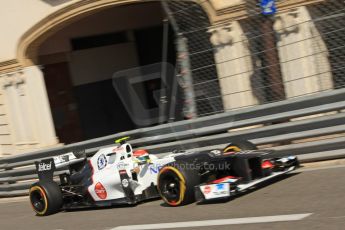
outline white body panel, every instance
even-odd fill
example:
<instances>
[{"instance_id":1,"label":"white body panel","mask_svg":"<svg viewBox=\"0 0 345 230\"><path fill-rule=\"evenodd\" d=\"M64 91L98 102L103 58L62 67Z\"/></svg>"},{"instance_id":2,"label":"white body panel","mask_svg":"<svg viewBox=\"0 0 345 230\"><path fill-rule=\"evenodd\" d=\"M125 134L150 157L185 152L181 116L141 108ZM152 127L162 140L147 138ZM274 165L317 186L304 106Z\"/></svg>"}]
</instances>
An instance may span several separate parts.
<instances>
[{"instance_id":1,"label":"white body panel","mask_svg":"<svg viewBox=\"0 0 345 230\"><path fill-rule=\"evenodd\" d=\"M230 183L220 183L218 184L212 184L200 186L200 188L205 197L205 199L214 199L218 198L229 197L230 195Z\"/></svg>"},{"instance_id":2,"label":"white body panel","mask_svg":"<svg viewBox=\"0 0 345 230\"><path fill-rule=\"evenodd\" d=\"M94 183L87 188L89 193L95 201L120 199L126 197L120 177L120 171L124 169L129 177L129 185L135 195L139 195L143 193L143 191L152 185L157 185L157 178L159 170L161 167L176 160L171 155L160 159L153 155L149 155L150 161L144 164L139 164L137 159L133 156L133 152L130 144L127 143L120 146L115 146L104 148L98 151L90 160L93 170L92 182ZM100 198L95 191L95 187L97 183L101 183L106 192L106 197ZM132 172L136 169L137 180L132 179Z\"/></svg>"}]
</instances>

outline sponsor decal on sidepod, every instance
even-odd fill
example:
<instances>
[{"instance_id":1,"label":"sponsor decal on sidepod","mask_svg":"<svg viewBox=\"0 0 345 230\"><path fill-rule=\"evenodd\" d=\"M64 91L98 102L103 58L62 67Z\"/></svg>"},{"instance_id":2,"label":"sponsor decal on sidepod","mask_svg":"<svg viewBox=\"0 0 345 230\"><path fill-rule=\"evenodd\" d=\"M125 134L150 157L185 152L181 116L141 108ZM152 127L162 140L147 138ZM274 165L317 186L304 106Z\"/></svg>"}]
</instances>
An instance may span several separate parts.
<instances>
[{"instance_id":1,"label":"sponsor decal on sidepod","mask_svg":"<svg viewBox=\"0 0 345 230\"><path fill-rule=\"evenodd\" d=\"M95 186L94 191L95 189L95 192L100 199L106 199L107 195L106 189L104 187L99 181Z\"/></svg>"},{"instance_id":2,"label":"sponsor decal on sidepod","mask_svg":"<svg viewBox=\"0 0 345 230\"><path fill-rule=\"evenodd\" d=\"M107 160L104 154L102 154L98 157L97 161L97 165L99 170L100 170L106 167L107 163Z\"/></svg>"}]
</instances>

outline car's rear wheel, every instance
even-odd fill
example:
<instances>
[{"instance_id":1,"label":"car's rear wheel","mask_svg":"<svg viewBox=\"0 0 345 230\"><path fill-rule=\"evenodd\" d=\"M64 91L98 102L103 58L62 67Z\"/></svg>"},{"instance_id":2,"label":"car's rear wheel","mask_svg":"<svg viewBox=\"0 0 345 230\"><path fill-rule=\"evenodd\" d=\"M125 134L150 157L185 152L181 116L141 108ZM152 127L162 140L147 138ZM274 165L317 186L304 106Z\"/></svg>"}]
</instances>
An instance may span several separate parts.
<instances>
[{"instance_id":1,"label":"car's rear wheel","mask_svg":"<svg viewBox=\"0 0 345 230\"><path fill-rule=\"evenodd\" d=\"M184 167L173 165L169 165L162 168L159 173L158 178L158 190L160 195L166 204L170 206L178 206L185 205L191 203L195 201L195 197L194 186L200 184L200 177L197 169ZM182 166L187 166L187 164L182 164Z\"/></svg>"},{"instance_id":2,"label":"car's rear wheel","mask_svg":"<svg viewBox=\"0 0 345 230\"><path fill-rule=\"evenodd\" d=\"M257 150L257 146L251 142L246 140L242 140L244 141L238 141L230 142L223 150L224 153L234 153L239 152L245 150Z\"/></svg>"},{"instance_id":3,"label":"car's rear wheel","mask_svg":"<svg viewBox=\"0 0 345 230\"><path fill-rule=\"evenodd\" d=\"M46 183L38 182L33 184L30 188L29 193L30 201L33 208L37 215L42 216L53 214L57 212L61 209L63 202L61 190L59 186L58 186L56 182L48 182Z\"/></svg>"}]
</instances>

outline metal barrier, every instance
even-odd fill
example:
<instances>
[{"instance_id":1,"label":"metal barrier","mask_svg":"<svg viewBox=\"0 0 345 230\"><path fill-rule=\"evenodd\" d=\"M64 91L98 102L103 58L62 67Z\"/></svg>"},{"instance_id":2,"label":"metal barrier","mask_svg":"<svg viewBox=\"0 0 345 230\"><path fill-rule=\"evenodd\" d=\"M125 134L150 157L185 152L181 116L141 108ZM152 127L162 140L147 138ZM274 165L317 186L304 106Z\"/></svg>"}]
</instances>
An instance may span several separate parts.
<instances>
[{"instance_id":1,"label":"metal barrier","mask_svg":"<svg viewBox=\"0 0 345 230\"><path fill-rule=\"evenodd\" d=\"M204 151L223 146L233 140L244 139L249 140L266 149L267 145L276 150L276 155L293 154L297 155L308 154L313 157L302 156L302 160L307 161L325 159L342 156L341 152L345 153L345 129L345 113L341 111L345 109L345 89L339 89L316 94L233 111L195 119L160 125L153 127L139 129L55 148L47 149L0 159L0 196L9 196L24 195L28 193L28 188L33 182L29 181L38 177L35 173L34 162L40 159L47 158L67 152L84 149L88 157L92 156L99 148L113 144L115 139L125 136L131 136L131 144L136 148L144 148L153 154L165 154L177 149L186 149L198 151ZM327 139L329 135L333 137ZM57 174L64 171L60 170Z\"/></svg>"}]
</instances>

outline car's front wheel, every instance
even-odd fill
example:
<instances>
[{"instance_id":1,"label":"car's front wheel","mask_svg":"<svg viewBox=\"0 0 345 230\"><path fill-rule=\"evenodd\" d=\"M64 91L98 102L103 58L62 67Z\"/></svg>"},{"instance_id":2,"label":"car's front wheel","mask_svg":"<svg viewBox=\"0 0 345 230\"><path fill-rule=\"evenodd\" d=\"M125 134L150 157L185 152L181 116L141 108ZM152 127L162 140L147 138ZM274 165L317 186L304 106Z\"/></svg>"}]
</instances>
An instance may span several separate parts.
<instances>
[{"instance_id":1,"label":"car's front wheel","mask_svg":"<svg viewBox=\"0 0 345 230\"><path fill-rule=\"evenodd\" d=\"M242 141L238 141L230 142L223 150L224 153L234 153L239 152L245 150L257 150L257 146L251 142L246 140L240 140Z\"/></svg>"},{"instance_id":2,"label":"car's front wheel","mask_svg":"<svg viewBox=\"0 0 345 230\"><path fill-rule=\"evenodd\" d=\"M200 177L197 169L195 169L192 167L187 168L187 164L182 164L178 166L174 165L169 165L162 168L159 173L158 178L158 190L160 195L166 204L170 206L178 206L185 205L191 203L195 201L195 197L194 188L196 185L200 184Z\"/></svg>"}]
</instances>

